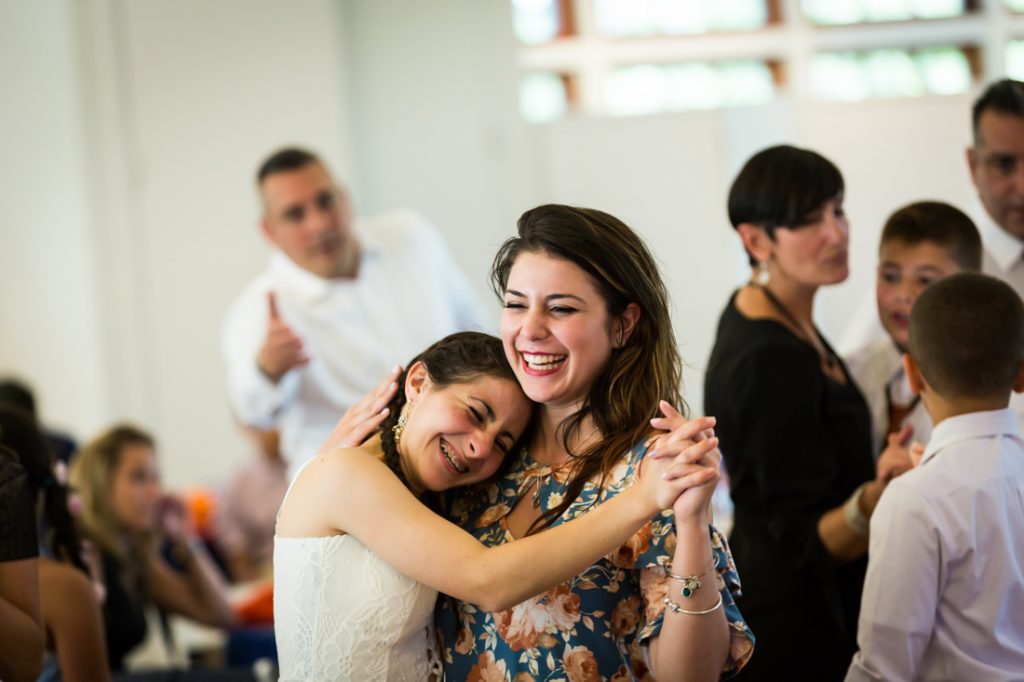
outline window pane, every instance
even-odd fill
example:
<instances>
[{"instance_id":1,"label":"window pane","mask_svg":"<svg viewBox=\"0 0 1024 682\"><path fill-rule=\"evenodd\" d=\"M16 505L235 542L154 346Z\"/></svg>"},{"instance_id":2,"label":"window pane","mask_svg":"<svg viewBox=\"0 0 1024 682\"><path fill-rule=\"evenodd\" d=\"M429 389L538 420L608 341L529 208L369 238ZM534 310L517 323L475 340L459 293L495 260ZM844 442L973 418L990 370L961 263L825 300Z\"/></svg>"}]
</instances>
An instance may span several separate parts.
<instances>
[{"instance_id":1,"label":"window pane","mask_svg":"<svg viewBox=\"0 0 1024 682\"><path fill-rule=\"evenodd\" d=\"M649 37L659 35L686 35L720 31L747 30L762 27L767 23L767 0L593 0L596 23L600 34L612 37Z\"/></svg>"},{"instance_id":2,"label":"window pane","mask_svg":"<svg viewBox=\"0 0 1024 682\"><path fill-rule=\"evenodd\" d=\"M617 68L611 72L605 82L604 102L607 113L617 116L651 114L665 112L760 104L771 100L776 92L771 72L767 65L759 61L744 60L727 62L660 65L641 65Z\"/></svg>"},{"instance_id":3,"label":"window pane","mask_svg":"<svg viewBox=\"0 0 1024 682\"><path fill-rule=\"evenodd\" d=\"M821 25L840 25L869 22L898 21L914 19L936 19L960 16L967 12L967 0L801 0L801 7L805 15L811 22Z\"/></svg>"},{"instance_id":4,"label":"window pane","mask_svg":"<svg viewBox=\"0 0 1024 682\"><path fill-rule=\"evenodd\" d=\"M557 0L512 0L513 22L515 32L518 39L524 44L538 44L549 42L559 35L561 27L561 20Z\"/></svg>"},{"instance_id":5,"label":"window pane","mask_svg":"<svg viewBox=\"0 0 1024 682\"><path fill-rule=\"evenodd\" d=\"M1024 0L1003 0L1006 7L1012 11L1019 12L1024 12Z\"/></svg>"},{"instance_id":6,"label":"window pane","mask_svg":"<svg viewBox=\"0 0 1024 682\"><path fill-rule=\"evenodd\" d=\"M953 94L966 92L971 86L972 76L969 62L961 49L954 47L940 47L914 51L893 49L862 52L818 53L811 61L811 85L814 92L826 100L855 101L873 97L909 97L927 94Z\"/></svg>"},{"instance_id":7,"label":"window pane","mask_svg":"<svg viewBox=\"0 0 1024 682\"><path fill-rule=\"evenodd\" d=\"M956 48L934 48L920 51L917 60L928 92L935 94L957 94L966 92L971 86L972 76L970 65L964 53Z\"/></svg>"},{"instance_id":8,"label":"window pane","mask_svg":"<svg viewBox=\"0 0 1024 682\"><path fill-rule=\"evenodd\" d=\"M1007 46L1005 59L1006 65L1006 73L1007 77L1017 80L1024 80L1024 40L1016 40L1010 42Z\"/></svg>"},{"instance_id":9,"label":"window pane","mask_svg":"<svg viewBox=\"0 0 1024 682\"><path fill-rule=\"evenodd\" d=\"M520 113L523 119L530 123L547 123L558 119L564 116L568 110L568 98L564 80L560 75L551 73L538 73L525 76L520 83Z\"/></svg>"}]
</instances>

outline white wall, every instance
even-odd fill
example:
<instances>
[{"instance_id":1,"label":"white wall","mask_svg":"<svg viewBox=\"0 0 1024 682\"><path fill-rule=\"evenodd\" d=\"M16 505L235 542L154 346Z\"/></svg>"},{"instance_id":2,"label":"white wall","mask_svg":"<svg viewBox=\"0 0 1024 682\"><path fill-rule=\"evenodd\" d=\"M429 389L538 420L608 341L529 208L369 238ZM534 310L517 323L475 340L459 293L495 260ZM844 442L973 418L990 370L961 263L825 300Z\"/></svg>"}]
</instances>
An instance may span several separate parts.
<instances>
[{"instance_id":1,"label":"white wall","mask_svg":"<svg viewBox=\"0 0 1024 682\"><path fill-rule=\"evenodd\" d=\"M507 2L470 0L216 0L0 0L0 138L5 200L0 206L0 372L16 371L37 384L47 418L86 437L115 419L130 418L155 431L162 444L165 474L171 485L220 478L246 455L226 404L218 342L221 315L242 284L262 268L268 255L255 227L258 209L251 177L262 155L282 143L303 143L322 151L339 176L350 180L362 209L371 212L401 205L419 209L439 226L470 278L484 291L490 258L523 210L544 200L591 205L619 215L648 239L663 267L674 301L676 334L688 363L688 400L701 407L700 370L708 355L717 317L731 289L746 277L745 261L725 216L725 190L744 159L764 145L785 141L817 148L837 162L846 176L853 229L852 278L823 294L819 311L822 327L834 340L870 284L878 229L889 211L913 199L942 198L963 206L972 196L962 157L970 96L843 105L782 101L768 107L614 120L571 119L538 128L518 121L515 51Z\"/></svg>"},{"instance_id":2,"label":"white wall","mask_svg":"<svg viewBox=\"0 0 1024 682\"><path fill-rule=\"evenodd\" d=\"M227 408L218 340L222 313L247 280L263 269L268 252L257 230L258 207L252 176L263 155L290 142L316 147L342 173L351 165L346 137L345 72L342 49L343 6L333 0L301 0L284 4L273 0L82 0L0 1L0 85L6 93L0 134L5 156L0 289L4 333L0 338L0 370L17 372L34 383L43 398L44 416L86 438L115 420L130 419L155 432L160 443L165 477L171 485L220 478L249 454Z\"/></svg>"},{"instance_id":3,"label":"white wall","mask_svg":"<svg viewBox=\"0 0 1024 682\"><path fill-rule=\"evenodd\" d=\"M84 148L74 49L74 18L68 2L0 0L0 151L0 185L3 196L0 209L0 374L13 374L37 386L37 402L43 416L59 427L78 431L91 428L105 418L108 406L100 324L97 315L97 292L84 169Z\"/></svg>"}]
</instances>

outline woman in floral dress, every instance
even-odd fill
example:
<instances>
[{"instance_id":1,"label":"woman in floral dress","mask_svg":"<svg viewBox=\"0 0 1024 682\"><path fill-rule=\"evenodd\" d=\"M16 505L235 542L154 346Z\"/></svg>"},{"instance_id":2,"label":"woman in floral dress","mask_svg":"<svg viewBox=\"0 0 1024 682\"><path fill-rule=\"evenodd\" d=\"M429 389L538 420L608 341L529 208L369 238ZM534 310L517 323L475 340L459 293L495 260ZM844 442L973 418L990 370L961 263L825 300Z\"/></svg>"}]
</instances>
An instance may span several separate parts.
<instances>
[{"instance_id":1,"label":"woman in floral dress","mask_svg":"<svg viewBox=\"0 0 1024 682\"><path fill-rule=\"evenodd\" d=\"M518 222L518 236L505 242L494 261L491 280L504 305L500 331L507 357L526 394L539 405L535 435L530 446L516 455L502 478L453 502L453 518L486 545L502 544L580 516L632 485L641 459L651 448L651 436L683 427L685 419L670 406L680 404L681 364L668 314L667 295L653 258L640 238L619 220L600 211L548 204L526 212ZM655 517L620 548L570 580L508 610L490 613L453 598L441 599L437 616L447 680L550 680L717 679L740 670L753 650L753 638L734 602L740 584L725 540L710 524L711 485L687 489L670 511Z\"/></svg>"}]
</instances>

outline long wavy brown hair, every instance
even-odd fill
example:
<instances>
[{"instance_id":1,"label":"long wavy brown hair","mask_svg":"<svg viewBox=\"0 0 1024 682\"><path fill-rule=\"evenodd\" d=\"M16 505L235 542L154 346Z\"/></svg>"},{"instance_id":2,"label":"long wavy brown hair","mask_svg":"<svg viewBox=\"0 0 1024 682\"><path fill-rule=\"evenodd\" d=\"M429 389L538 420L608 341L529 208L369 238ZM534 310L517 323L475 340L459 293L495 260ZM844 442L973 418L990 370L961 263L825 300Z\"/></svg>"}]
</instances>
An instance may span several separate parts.
<instances>
[{"instance_id":1,"label":"long wavy brown hair","mask_svg":"<svg viewBox=\"0 0 1024 682\"><path fill-rule=\"evenodd\" d=\"M142 534L126 530L118 520L110 499L110 487L115 473L121 462L124 449L131 444L155 447L154 439L144 431L131 425L118 425L109 429L82 447L73 462L70 474L70 483L81 499L81 511L78 519L82 533L102 550L116 558L122 566L126 587L136 592L145 592L145 566L155 550L156 532Z\"/></svg>"},{"instance_id":2,"label":"long wavy brown hair","mask_svg":"<svg viewBox=\"0 0 1024 682\"><path fill-rule=\"evenodd\" d=\"M613 319L621 317L630 303L638 304L641 315L624 346L614 350L608 363L594 380L580 409L561 423L558 434L573 463L564 500L558 506L544 513L530 529L531 534L550 526L577 499L587 481L598 476L601 489L623 454L648 437L651 431L649 420L659 414L658 403L662 398L686 412L681 393L682 365L670 320L667 291L654 260L643 240L619 219L598 210L553 204L534 207L521 216L517 225L518 236L508 239L498 251L491 268L491 285L497 295L503 299L511 269L521 253L541 253L576 264L595 281ZM572 446L588 416L603 435L601 440L575 453Z\"/></svg>"}]
</instances>

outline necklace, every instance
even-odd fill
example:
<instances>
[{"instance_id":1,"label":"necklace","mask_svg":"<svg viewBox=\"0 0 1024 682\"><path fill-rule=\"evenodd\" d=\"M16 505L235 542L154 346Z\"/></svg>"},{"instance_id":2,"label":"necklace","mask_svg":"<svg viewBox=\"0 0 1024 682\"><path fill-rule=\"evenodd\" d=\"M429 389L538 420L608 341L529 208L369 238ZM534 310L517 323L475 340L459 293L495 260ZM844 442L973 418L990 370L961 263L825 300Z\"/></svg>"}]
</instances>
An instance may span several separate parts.
<instances>
[{"instance_id":1,"label":"necklace","mask_svg":"<svg viewBox=\"0 0 1024 682\"><path fill-rule=\"evenodd\" d=\"M766 286L755 282L753 285L760 290L781 316L792 326L793 330L799 337L810 345L818 353L824 369L833 376L840 376L838 361L834 354L827 349L816 332L812 336L808 336L803 330L799 322L789 309Z\"/></svg>"}]
</instances>

